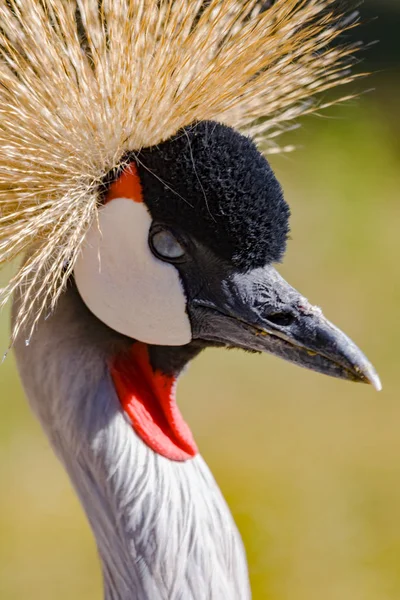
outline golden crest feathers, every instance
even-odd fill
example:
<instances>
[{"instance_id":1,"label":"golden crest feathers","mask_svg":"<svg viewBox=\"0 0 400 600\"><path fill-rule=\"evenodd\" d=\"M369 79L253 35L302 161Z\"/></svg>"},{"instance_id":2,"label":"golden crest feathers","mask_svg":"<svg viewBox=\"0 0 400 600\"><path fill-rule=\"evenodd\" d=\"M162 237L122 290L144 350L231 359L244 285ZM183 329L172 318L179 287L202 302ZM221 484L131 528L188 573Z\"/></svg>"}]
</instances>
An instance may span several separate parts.
<instances>
[{"instance_id":1,"label":"golden crest feathers","mask_svg":"<svg viewBox=\"0 0 400 600\"><path fill-rule=\"evenodd\" d=\"M197 120L215 120L225 123L253 136L267 153L279 151L275 139L290 120L321 107L307 102L314 95L355 78L345 70L356 48L334 45L334 40L353 23L334 11L334 0L279 0L266 10L267 2L232 0L0 0L0 266L30 249L28 259L1 293L0 300L4 305L18 286L22 291L22 303L13 333L13 339L28 319L32 331L43 309L51 312L71 273L86 231L96 218L101 184L107 173L119 166L125 153L156 144L170 137L183 127Z\"/></svg>"}]
</instances>

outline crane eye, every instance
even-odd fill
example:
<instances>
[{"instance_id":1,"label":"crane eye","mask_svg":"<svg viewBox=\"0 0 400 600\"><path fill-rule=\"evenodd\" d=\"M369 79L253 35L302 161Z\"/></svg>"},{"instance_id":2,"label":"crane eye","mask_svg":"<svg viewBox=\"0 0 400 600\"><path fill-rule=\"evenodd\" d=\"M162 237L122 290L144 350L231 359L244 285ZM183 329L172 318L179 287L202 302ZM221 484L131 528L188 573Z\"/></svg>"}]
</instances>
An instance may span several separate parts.
<instances>
[{"instance_id":1,"label":"crane eye","mask_svg":"<svg viewBox=\"0 0 400 600\"><path fill-rule=\"evenodd\" d=\"M160 227L153 230L150 235L150 245L155 255L164 260L176 260L181 258L184 256L185 252L184 248L171 231Z\"/></svg>"}]
</instances>

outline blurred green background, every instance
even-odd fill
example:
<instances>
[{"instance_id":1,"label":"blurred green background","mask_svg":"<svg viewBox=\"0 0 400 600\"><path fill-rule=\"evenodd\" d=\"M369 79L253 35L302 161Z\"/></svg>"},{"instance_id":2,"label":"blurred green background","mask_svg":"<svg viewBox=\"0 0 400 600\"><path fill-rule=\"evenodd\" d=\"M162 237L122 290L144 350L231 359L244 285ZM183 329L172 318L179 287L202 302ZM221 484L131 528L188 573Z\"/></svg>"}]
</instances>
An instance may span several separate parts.
<instances>
[{"instance_id":1,"label":"blurred green background","mask_svg":"<svg viewBox=\"0 0 400 600\"><path fill-rule=\"evenodd\" d=\"M178 399L199 445L229 503L244 538L255 600L398 600L400 596L400 399L399 395L400 287L399 275L400 159L400 47L399 43L400 7L398 0L367 2L361 11L367 23L356 35L367 41L382 40L363 54L363 68L375 70L375 75L352 86L358 91L375 90L320 117L309 117L289 139L300 147L295 154L274 157L272 162L292 208L292 237L281 273L359 344L378 368L385 389L379 395L370 387L330 379L295 367L268 356L252 356L237 352L209 351L196 360L180 384ZM52 453L23 396L11 356L0 369L0 600L95 599L101 597L101 577L93 538L67 478ZM0 323L0 351L7 348L9 314L5 310Z\"/></svg>"}]
</instances>

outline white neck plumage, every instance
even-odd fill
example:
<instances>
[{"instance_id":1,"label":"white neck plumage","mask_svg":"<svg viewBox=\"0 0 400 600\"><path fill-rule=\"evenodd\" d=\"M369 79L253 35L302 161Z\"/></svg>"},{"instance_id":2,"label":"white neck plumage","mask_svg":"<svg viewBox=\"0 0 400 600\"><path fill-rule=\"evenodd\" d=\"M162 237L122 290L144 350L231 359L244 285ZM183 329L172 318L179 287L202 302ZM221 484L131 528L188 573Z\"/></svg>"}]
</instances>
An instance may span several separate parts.
<instances>
[{"instance_id":1,"label":"white neck plumage","mask_svg":"<svg viewBox=\"0 0 400 600\"><path fill-rule=\"evenodd\" d=\"M57 454L67 470L87 515L96 538L104 575L105 597L109 600L152 599L245 599L249 597L247 569L241 541L227 506L210 472L200 456L186 462L174 462L153 452L136 435L121 408L109 371L108 362L112 354L128 343L126 339L114 333L91 315L72 285L61 298L54 314L49 319L41 321L29 346L25 346L23 332L15 345L18 367L29 400Z\"/></svg>"}]
</instances>

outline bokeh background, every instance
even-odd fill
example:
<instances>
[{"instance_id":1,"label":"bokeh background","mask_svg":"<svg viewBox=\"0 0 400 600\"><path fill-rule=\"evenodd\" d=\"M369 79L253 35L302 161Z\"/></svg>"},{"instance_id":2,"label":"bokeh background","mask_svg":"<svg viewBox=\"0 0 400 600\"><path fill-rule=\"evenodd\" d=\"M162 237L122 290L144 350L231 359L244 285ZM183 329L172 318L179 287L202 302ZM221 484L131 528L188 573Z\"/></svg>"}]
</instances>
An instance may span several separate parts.
<instances>
[{"instance_id":1,"label":"bokeh background","mask_svg":"<svg viewBox=\"0 0 400 600\"><path fill-rule=\"evenodd\" d=\"M374 75L352 86L355 91L373 90L321 117L309 117L290 138L299 148L294 154L272 158L292 208L292 237L281 273L316 304L363 348L380 371L385 389L379 395L371 388L330 379L295 367L268 356L252 356L237 352L209 351L197 360L181 382L177 399L229 503L244 538L255 600L398 600L400 596L400 397L399 393L400 289L399 271L400 163L400 4L398 0L370 0L361 8L365 25L354 34L368 42L381 41L362 54L362 69L372 69ZM101 579L94 541L67 478L28 408L11 357L0 367L0 600L94 599L101 598ZM5 311L0 320L0 351L7 347L9 313Z\"/></svg>"}]
</instances>

